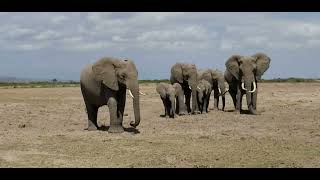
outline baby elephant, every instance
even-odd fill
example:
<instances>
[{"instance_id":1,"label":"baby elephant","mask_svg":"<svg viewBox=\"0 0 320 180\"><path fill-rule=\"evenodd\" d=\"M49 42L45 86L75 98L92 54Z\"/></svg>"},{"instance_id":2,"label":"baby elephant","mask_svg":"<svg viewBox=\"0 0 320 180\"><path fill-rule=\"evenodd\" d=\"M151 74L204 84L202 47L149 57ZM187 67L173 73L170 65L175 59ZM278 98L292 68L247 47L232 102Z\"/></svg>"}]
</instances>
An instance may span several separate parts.
<instances>
[{"instance_id":1,"label":"baby elephant","mask_svg":"<svg viewBox=\"0 0 320 180\"><path fill-rule=\"evenodd\" d=\"M198 82L198 83L196 91L197 97L198 106L201 113L205 112L208 113L208 109L210 97L212 89L210 83L207 81L203 79Z\"/></svg>"},{"instance_id":2,"label":"baby elephant","mask_svg":"<svg viewBox=\"0 0 320 180\"><path fill-rule=\"evenodd\" d=\"M156 88L156 90L160 95L161 99L162 99L165 110L165 112L164 117L169 116L169 118L174 118L175 114L176 113L180 115L182 115L186 113L186 107L183 100L184 96L182 88L180 84L178 83L174 83L173 85L165 83L159 83ZM175 108L175 100L178 99L179 99L179 105L178 103Z\"/></svg>"}]
</instances>

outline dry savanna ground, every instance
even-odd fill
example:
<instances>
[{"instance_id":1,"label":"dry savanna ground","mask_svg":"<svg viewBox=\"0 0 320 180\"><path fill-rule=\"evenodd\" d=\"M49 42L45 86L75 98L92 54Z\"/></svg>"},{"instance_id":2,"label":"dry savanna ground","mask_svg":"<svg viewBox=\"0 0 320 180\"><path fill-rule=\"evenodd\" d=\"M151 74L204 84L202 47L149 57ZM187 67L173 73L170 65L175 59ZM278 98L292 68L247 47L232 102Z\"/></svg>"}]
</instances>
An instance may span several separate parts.
<instances>
[{"instance_id":1,"label":"dry savanna ground","mask_svg":"<svg viewBox=\"0 0 320 180\"><path fill-rule=\"evenodd\" d=\"M87 124L87 116L79 87L51 88L32 88L0 89L0 167L320 167L320 83L259 83L258 110L260 115L235 114L230 95L226 95L226 112L212 110L207 114L181 116L174 119L160 117L163 112L162 103L155 90L156 84L140 84L140 90L148 95L141 97L141 123L138 129L140 133L126 132L119 134L110 134L106 131L85 131ZM132 101L128 96L124 121L124 126L129 128L129 122L133 120ZM109 125L109 118L107 106L99 109L98 121L100 125Z\"/></svg>"}]
</instances>

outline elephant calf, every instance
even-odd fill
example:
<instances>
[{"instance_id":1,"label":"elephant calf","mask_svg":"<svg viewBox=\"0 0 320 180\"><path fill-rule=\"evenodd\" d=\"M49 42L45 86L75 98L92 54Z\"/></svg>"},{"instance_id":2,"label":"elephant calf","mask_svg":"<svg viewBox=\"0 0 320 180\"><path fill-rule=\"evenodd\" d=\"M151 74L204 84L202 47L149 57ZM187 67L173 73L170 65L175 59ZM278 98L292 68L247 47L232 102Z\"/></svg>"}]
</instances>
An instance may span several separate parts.
<instances>
[{"instance_id":1,"label":"elephant calf","mask_svg":"<svg viewBox=\"0 0 320 180\"><path fill-rule=\"evenodd\" d=\"M174 118L175 114L176 113L180 115L181 115L185 114L186 108L185 104L183 102L183 91L181 85L178 83L174 83L173 85L165 83L159 83L156 88L156 90L159 94L162 100L164 106L165 112L164 117L169 116L169 118ZM176 99L180 99L181 100L177 101L177 109L175 109L175 101Z\"/></svg>"},{"instance_id":2,"label":"elephant calf","mask_svg":"<svg viewBox=\"0 0 320 180\"><path fill-rule=\"evenodd\" d=\"M203 80L205 80L209 82L213 91L214 91L214 109L215 109L219 110L219 98L221 95L222 101L222 108L221 110L224 111L225 105L225 95L227 91L225 85L225 81L224 76L222 72L216 69L205 69L203 70L198 72L198 81Z\"/></svg>"},{"instance_id":3,"label":"elephant calf","mask_svg":"<svg viewBox=\"0 0 320 180\"><path fill-rule=\"evenodd\" d=\"M140 120L139 92L138 75L137 68L132 60L125 60L109 57L105 57L90 65L88 65L82 70L80 80L80 85L88 116L88 126L87 130L98 130L97 118L98 108L104 105L108 105L110 117L110 126L107 132L115 132L119 133L124 131L122 124L126 98L126 92L129 88L129 92L133 99L133 107L135 120L129 124L134 127L139 126Z\"/></svg>"},{"instance_id":4,"label":"elephant calf","mask_svg":"<svg viewBox=\"0 0 320 180\"><path fill-rule=\"evenodd\" d=\"M198 106L201 113L205 112L208 113L208 109L210 97L212 89L210 83L207 81L203 79L198 82L198 83L196 91L197 92L197 96Z\"/></svg>"}]
</instances>

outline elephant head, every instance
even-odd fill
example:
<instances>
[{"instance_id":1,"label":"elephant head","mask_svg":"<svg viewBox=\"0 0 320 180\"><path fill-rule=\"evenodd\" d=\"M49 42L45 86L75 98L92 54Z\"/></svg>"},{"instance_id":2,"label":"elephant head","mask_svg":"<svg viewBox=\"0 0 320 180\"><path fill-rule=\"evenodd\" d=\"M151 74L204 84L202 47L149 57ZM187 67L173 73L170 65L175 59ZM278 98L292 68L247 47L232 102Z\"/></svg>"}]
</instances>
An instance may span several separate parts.
<instances>
[{"instance_id":1,"label":"elephant head","mask_svg":"<svg viewBox=\"0 0 320 180\"><path fill-rule=\"evenodd\" d=\"M271 59L266 54L262 53L258 53L252 56L246 56L234 55L229 58L225 64L227 69L241 84L241 88L245 91L246 91L247 102L248 106L252 103L251 100L251 96L250 94L255 92L257 87L257 80L261 79L261 76L266 72L269 67Z\"/></svg>"},{"instance_id":2,"label":"elephant head","mask_svg":"<svg viewBox=\"0 0 320 180\"><path fill-rule=\"evenodd\" d=\"M92 65L92 69L94 77L97 81L101 81L103 85L104 85L112 90L117 91L119 90L119 86L125 86L128 90L133 99L133 106L135 118L135 122L131 121L130 125L134 127L138 126L140 122L140 116L139 95L138 72L136 66L132 60L122 60L115 58L106 57L101 59Z\"/></svg>"}]
</instances>

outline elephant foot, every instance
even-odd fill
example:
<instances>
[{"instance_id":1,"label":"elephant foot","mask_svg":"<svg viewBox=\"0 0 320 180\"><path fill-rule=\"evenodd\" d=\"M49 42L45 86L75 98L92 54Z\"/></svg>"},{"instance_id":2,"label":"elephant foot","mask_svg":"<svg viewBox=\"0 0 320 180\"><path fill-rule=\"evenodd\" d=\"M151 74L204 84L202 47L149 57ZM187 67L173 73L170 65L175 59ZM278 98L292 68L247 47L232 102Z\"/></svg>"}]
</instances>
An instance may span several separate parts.
<instances>
[{"instance_id":1,"label":"elephant foot","mask_svg":"<svg viewBox=\"0 0 320 180\"><path fill-rule=\"evenodd\" d=\"M88 126L88 128L84 129L90 131L95 131L99 129L95 126L93 125L92 126Z\"/></svg>"},{"instance_id":2,"label":"elephant foot","mask_svg":"<svg viewBox=\"0 0 320 180\"><path fill-rule=\"evenodd\" d=\"M235 114L241 114L243 112L240 110L236 109L232 112Z\"/></svg>"},{"instance_id":3,"label":"elephant foot","mask_svg":"<svg viewBox=\"0 0 320 180\"><path fill-rule=\"evenodd\" d=\"M192 113L190 114L200 114L202 113L198 110L196 110Z\"/></svg>"},{"instance_id":4,"label":"elephant foot","mask_svg":"<svg viewBox=\"0 0 320 180\"><path fill-rule=\"evenodd\" d=\"M124 128L122 126L118 126L112 125L114 126L110 126L108 130L109 133L123 133L124 132Z\"/></svg>"},{"instance_id":5,"label":"elephant foot","mask_svg":"<svg viewBox=\"0 0 320 180\"><path fill-rule=\"evenodd\" d=\"M90 131L94 131L98 130L98 125L90 120L88 120L88 128L84 129Z\"/></svg>"},{"instance_id":6,"label":"elephant foot","mask_svg":"<svg viewBox=\"0 0 320 180\"><path fill-rule=\"evenodd\" d=\"M250 114L254 115L258 115L261 114L256 111L257 110L252 110L251 109Z\"/></svg>"},{"instance_id":7,"label":"elephant foot","mask_svg":"<svg viewBox=\"0 0 320 180\"><path fill-rule=\"evenodd\" d=\"M188 114L186 113L188 112L182 111L183 112L180 111L178 115L181 116Z\"/></svg>"}]
</instances>

